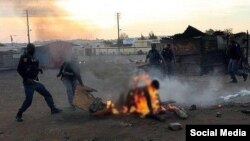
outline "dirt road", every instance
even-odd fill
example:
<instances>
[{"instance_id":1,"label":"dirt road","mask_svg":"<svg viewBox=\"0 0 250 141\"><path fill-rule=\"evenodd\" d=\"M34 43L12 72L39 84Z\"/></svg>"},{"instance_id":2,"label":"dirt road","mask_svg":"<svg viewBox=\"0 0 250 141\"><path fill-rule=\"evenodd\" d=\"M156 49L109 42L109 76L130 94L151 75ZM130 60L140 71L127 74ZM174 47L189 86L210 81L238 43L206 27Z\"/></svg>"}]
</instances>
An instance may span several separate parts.
<instances>
[{"instance_id":1,"label":"dirt road","mask_svg":"<svg viewBox=\"0 0 250 141\"><path fill-rule=\"evenodd\" d=\"M250 116L246 114L241 113L242 108L243 110L242 104L227 106L222 105L222 107L210 106L206 108L202 108L197 105L198 109L195 111L188 111L189 118L185 120L180 119L173 114L169 114L167 120L164 122L160 122L155 120L129 116L110 116L96 117L90 116L87 112L80 110L72 111L68 107L66 94L62 82L55 77L58 70L45 70L43 75L41 76L41 80L53 95L56 105L64 110L63 113L56 115L51 115L49 109L43 99L39 94L35 93L32 105L25 113L24 116L25 121L21 123L17 123L15 120L15 115L24 98L24 94L20 76L14 71L6 71L0 72L0 140L3 141L138 141L163 141L167 140L176 141L185 141L185 124L250 124ZM244 82L241 81L237 84L228 84L228 76L221 75L216 77L216 81L222 83L220 89L215 90L215 94L218 98L221 95L232 94L243 89L250 90L250 81ZM199 96L200 89L206 89L209 83L210 76L199 76L195 77L178 77L178 80L187 84L192 83L197 89L197 91L192 91L193 95ZM179 131L172 131L168 129L168 124L172 122L178 122L183 125L184 129ZM222 112L222 117L220 118L216 117L216 112ZM243 98L245 103L249 103L250 99L249 97ZM90 84L95 88L99 88L98 86L94 86L94 82ZM96 96L101 96L101 94L97 92ZM87 75L84 79L86 83Z\"/></svg>"}]
</instances>

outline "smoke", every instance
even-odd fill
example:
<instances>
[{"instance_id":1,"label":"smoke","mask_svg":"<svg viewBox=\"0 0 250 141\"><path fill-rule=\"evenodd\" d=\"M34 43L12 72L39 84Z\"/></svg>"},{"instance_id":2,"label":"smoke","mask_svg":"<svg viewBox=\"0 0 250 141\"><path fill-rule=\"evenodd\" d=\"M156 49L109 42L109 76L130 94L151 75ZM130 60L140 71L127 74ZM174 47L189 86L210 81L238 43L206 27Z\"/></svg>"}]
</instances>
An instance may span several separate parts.
<instances>
[{"instance_id":1,"label":"smoke","mask_svg":"<svg viewBox=\"0 0 250 141\"><path fill-rule=\"evenodd\" d=\"M211 78L199 76L196 77L200 77L198 79L194 77L192 78L186 79L185 77L184 81L182 78L172 79L165 79L161 81L160 97L162 101L173 100L180 104L186 105L186 106L194 104L202 106L210 106L216 104L218 100L218 95L222 93L220 90L221 90L223 86L221 81L218 80L214 77Z\"/></svg>"},{"instance_id":2,"label":"smoke","mask_svg":"<svg viewBox=\"0 0 250 141\"><path fill-rule=\"evenodd\" d=\"M121 97L126 98L127 94L133 83L133 77L136 71L138 72L128 60L125 56L115 56L99 57L95 56L88 60L82 67L82 74L83 80L85 84L98 90L98 93L95 94L95 96L100 97L104 100L110 100L114 101L118 104ZM159 80L160 84L160 98L162 102L166 101L173 100L179 105L189 106L194 104L198 105L202 107L211 106L215 104L218 104L219 96L223 95L228 94L228 91L223 89L224 87L223 81L221 78L214 75L204 76L173 76L170 80L168 77L164 77L158 72L154 70L150 70L148 73L150 74L152 80L154 79Z\"/></svg>"},{"instance_id":3,"label":"smoke","mask_svg":"<svg viewBox=\"0 0 250 141\"><path fill-rule=\"evenodd\" d=\"M86 85L94 88L98 90L98 93L95 94L95 96L100 97L105 101L106 100L118 101L119 100L121 96L126 96L126 95L128 91L130 87L131 89L131 82L133 79L133 73L134 69L133 66L126 57L118 56L104 56L100 57L96 56L94 58L94 56L89 59L86 62L81 68L83 81Z\"/></svg>"},{"instance_id":4,"label":"smoke","mask_svg":"<svg viewBox=\"0 0 250 141\"><path fill-rule=\"evenodd\" d=\"M31 31L31 35L35 35L37 39L41 40L45 40L68 39L66 40L77 38L88 37L93 36L94 33L95 35L95 31L90 31L84 22L79 22L75 21L72 19L70 19L70 15L65 10L60 7L57 6L56 1L58 0L44 0L40 1L36 0L18 0L20 1L13 2L14 8L16 10L21 11L28 10L29 12L29 18Z\"/></svg>"}]
</instances>

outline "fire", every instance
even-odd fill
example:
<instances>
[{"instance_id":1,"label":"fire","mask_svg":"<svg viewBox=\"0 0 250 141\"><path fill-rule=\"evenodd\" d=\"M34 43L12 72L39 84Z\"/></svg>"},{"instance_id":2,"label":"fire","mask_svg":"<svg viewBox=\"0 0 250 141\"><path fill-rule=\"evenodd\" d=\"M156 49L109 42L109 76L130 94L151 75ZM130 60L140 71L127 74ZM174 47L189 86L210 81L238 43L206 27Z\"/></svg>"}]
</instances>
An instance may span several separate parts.
<instances>
[{"instance_id":1,"label":"fire","mask_svg":"<svg viewBox=\"0 0 250 141\"><path fill-rule=\"evenodd\" d=\"M153 85L149 75L148 75L144 73L144 74L139 75L134 77L134 83L133 87L129 92L126 100L123 106L120 110L117 110L115 106L110 99L106 103L106 109L108 113L115 114L137 114L141 117L144 117L149 114L153 114L156 115L160 113L168 110L170 111L174 111L179 108L175 107L177 106L167 105L161 105L159 95L159 86L158 88Z\"/></svg>"},{"instance_id":2,"label":"fire","mask_svg":"<svg viewBox=\"0 0 250 141\"><path fill-rule=\"evenodd\" d=\"M150 109L149 104L151 105L152 109L152 114L156 114L160 109L160 102L158 92L158 90L151 85L151 80L149 76L149 75L145 74L139 75L134 77L134 85L133 89L129 92L126 104L125 105L123 108L123 113L136 113L143 117L150 113ZM142 82L142 86L138 86L141 84Z\"/></svg>"},{"instance_id":3,"label":"fire","mask_svg":"<svg viewBox=\"0 0 250 141\"><path fill-rule=\"evenodd\" d=\"M107 111L108 111L113 114L119 114L119 112L115 107L111 100L108 100L106 103L106 107Z\"/></svg>"}]
</instances>

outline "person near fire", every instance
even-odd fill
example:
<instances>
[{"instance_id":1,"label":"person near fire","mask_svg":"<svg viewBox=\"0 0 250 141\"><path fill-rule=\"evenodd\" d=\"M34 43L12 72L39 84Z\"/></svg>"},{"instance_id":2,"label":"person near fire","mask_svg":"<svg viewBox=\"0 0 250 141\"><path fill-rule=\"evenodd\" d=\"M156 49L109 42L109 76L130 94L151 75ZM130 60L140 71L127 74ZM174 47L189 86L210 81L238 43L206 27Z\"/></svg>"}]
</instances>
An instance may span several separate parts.
<instances>
[{"instance_id":1,"label":"person near fire","mask_svg":"<svg viewBox=\"0 0 250 141\"><path fill-rule=\"evenodd\" d=\"M158 104L160 104L160 100L158 92L157 94L156 92L153 98L150 94L150 92L155 92L159 90L160 88L160 84L158 80L152 80L150 84L150 86L147 86L137 87L129 91L128 94L126 102L125 102L128 107L128 112L132 112L130 111L133 106L137 107L136 106L136 103L135 94L139 94L139 97L145 97L146 99L147 106L149 110L149 113L146 114L150 116L153 115L159 111L161 109L154 109L153 105ZM156 106L159 107L161 106ZM155 101L152 101L153 100ZM154 103L155 102L157 103Z\"/></svg>"},{"instance_id":2,"label":"person near fire","mask_svg":"<svg viewBox=\"0 0 250 141\"><path fill-rule=\"evenodd\" d=\"M162 58L160 54L157 50L156 48L156 44L151 44L151 50L149 50L148 54L147 54L145 62L149 62L147 61L149 60L150 67L157 69L159 69L160 71L161 66Z\"/></svg>"},{"instance_id":3,"label":"person near fire","mask_svg":"<svg viewBox=\"0 0 250 141\"><path fill-rule=\"evenodd\" d=\"M17 68L17 72L19 73L23 80L23 84L25 93L25 99L16 116L16 120L19 122L22 122L23 120L22 116L25 111L29 108L32 103L32 102L34 91L36 91L43 96L45 100L51 111L51 114L54 114L62 112L62 110L57 108L56 107L54 103L53 98L49 91L47 90L43 84L39 82L38 75L40 73L42 74L43 72L41 68L39 68L39 61L35 58L34 57L35 49L35 45L31 43L30 42L27 46L26 51L20 58L19 63Z\"/></svg>"},{"instance_id":4,"label":"person near fire","mask_svg":"<svg viewBox=\"0 0 250 141\"><path fill-rule=\"evenodd\" d=\"M229 58L228 69L230 76L232 80L229 82L233 83L237 83L237 80L236 75L241 76L242 76L244 81L246 81L248 76L247 72L243 72L245 71L239 69L242 59L243 60L242 56L243 58L242 52L240 46L235 40L231 40L229 48L229 53L228 51Z\"/></svg>"},{"instance_id":5,"label":"person near fire","mask_svg":"<svg viewBox=\"0 0 250 141\"><path fill-rule=\"evenodd\" d=\"M78 83L82 86L83 86L83 83L81 77L79 64L78 64L77 60L74 55L71 55L70 59L66 59L60 68L60 70L57 76L57 77L61 77L61 79L66 89L67 94L68 98L68 101L72 109L75 110L75 106L73 104L73 99L75 92L76 87Z\"/></svg>"},{"instance_id":6,"label":"person near fire","mask_svg":"<svg viewBox=\"0 0 250 141\"><path fill-rule=\"evenodd\" d=\"M168 45L162 49L164 50L162 50L161 54L163 58L165 63L166 63L166 70L165 68L164 73L168 73L167 74L170 79L172 75L173 63L174 56L173 51L171 48L170 44L166 44Z\"/></svg>"}]
</instances>

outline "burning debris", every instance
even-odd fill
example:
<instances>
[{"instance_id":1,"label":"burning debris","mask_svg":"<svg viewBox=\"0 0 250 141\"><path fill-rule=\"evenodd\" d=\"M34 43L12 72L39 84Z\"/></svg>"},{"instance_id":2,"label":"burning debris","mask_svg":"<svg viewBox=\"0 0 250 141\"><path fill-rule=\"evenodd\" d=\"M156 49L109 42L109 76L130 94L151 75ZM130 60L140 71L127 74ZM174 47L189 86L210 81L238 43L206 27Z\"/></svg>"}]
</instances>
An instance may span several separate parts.
<instances>
[{"instance_id":1,"label":"burning debris","mask_svg":"<svg viewBox=\"0 0 250 141\"><path fill-rule=\"evenodd\" d=\"M157 114L159 113L161 109L159 96L158 92L160 85L158 81L156 80L151 81L148 75L144 74L140 76L136 76L134 79L134 86L129 92L127 98L123 107L123 113L134 113L138 114L142 117L144 117L149 114Z\"/></svg>"},{"instance_id":2,"label":"burning debris","mask_svg":"<svg viewBox=\"0 0 250 141\"><path fill-rule=\"evenodd\" d=\"M106 103L102 102L102 99L97 97L97 98L90 93L93 92L91 88L77 86L75 95L74 100L74 105L79 108L88 111L93 115L118 115L116 114L122 115L126 115L133 114L143 118L143 117L147 117L159 120L164 120L160 115L168 114L166 112L172 112L182 119L186 119L188 116L185 110L176 106L171 105L165 102L161 102L159 95L160 83L156 80L151 80L148 74L143 73L143 74L135 76L133 81L134 83L133 87L129 91L125 101L123 101L121 108L117 108L113 102L109 99Z\"/></svg>"},{"instance_id":3,"label":"burning debris","mask_svg":"<svg viewBox=\"0 0 250 141\"><path fill-rule=\"evenodd\" d=\"M170 123L168 126L169 129L173 131L175 131L183 129L182 125L181 124L176 122L177 123Z\"/></svg>"}]
</instances>

